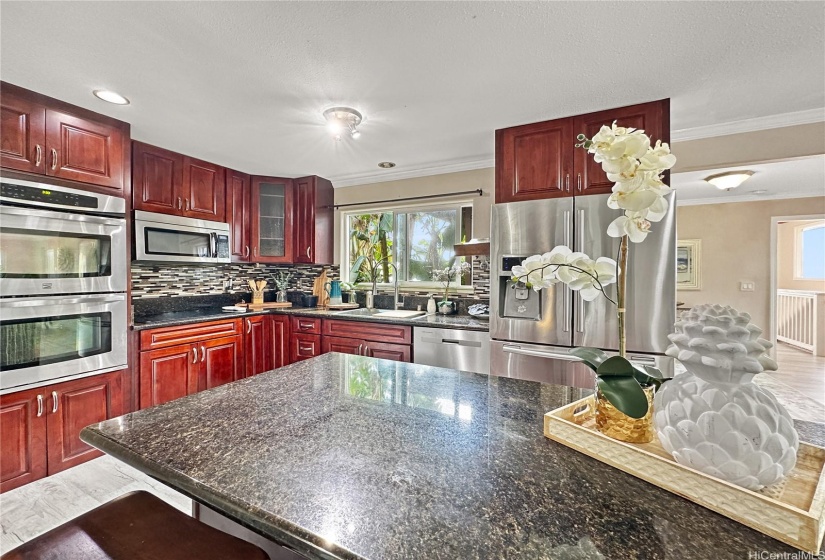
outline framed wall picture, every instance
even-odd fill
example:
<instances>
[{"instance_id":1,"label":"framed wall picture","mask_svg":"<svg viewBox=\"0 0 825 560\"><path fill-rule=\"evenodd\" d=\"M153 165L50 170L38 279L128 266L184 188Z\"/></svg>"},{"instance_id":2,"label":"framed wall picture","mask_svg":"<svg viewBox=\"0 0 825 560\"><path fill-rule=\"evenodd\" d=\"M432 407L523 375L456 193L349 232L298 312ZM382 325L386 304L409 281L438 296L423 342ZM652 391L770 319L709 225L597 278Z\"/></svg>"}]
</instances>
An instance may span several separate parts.
<instances>
[{"instance_id":1,"label":"framed wall picture","mask_svg":"<svg viewBox=\"0 0 825 560\"><path fill-rule=\"evenodd\" d=\"M701 289L701 239L677 240L677 255L676 259L677 273L677 290L697 290Z\"/></svg>"}]
</instances>

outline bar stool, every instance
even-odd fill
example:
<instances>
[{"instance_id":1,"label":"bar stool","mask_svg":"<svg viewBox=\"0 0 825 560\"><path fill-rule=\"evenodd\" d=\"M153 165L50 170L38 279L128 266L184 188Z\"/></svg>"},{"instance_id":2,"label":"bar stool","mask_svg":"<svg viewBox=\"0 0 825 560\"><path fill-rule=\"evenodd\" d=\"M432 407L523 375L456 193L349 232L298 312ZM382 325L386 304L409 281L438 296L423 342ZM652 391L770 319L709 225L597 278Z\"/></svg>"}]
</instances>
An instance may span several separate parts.
<instances>
[{"instance_id":1,"label":"bar stool","mask_svg":"<svg viewBox=\"0 0 825 560\"><path fill-rule=\"evenodd\" d=\"M208 526L181 512L148 492L135 491L117 498L21 545L3 555L0 560L246 560L269 560L269 556L257 546Z\"/></svg>"}]
</instances>

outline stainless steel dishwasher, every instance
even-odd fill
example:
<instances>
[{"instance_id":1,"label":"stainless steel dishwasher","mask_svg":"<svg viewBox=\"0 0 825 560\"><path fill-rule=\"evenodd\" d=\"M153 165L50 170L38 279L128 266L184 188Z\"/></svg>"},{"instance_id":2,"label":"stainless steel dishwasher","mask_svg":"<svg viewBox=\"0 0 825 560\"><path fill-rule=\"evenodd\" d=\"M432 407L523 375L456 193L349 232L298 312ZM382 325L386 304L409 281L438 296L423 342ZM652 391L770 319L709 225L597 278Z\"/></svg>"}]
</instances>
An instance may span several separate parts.
<instances>
[{"instance_id":1,"label":"stainless steel dishwasher","mask_svg":"<svg viewBox=\"0 0 825 560\"><path fill-rule=\"evenodd\" d=\"M425 327L417 327L413 329L414 342L413 353L415 363L442 367L478 373L489 374L490 352L490 340L488 332Z\"/></svg>"}]
</instances>

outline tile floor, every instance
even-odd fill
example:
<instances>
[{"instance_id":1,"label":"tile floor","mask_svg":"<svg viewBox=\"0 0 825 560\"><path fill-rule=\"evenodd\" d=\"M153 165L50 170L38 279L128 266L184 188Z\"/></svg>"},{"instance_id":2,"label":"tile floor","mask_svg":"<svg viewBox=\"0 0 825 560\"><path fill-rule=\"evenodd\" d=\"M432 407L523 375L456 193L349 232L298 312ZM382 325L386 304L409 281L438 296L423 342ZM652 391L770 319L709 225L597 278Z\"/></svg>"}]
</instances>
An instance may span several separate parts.
<instances>
[{"instance_id":1,"label":"tile floor","mask_svg":"<svg viewBox=\"0 0 825 560\"><path fill-rule=\"evenodd\" d=\"M771 372L770 375L825 406L825 357L818 357L783 343L778 343L777 348L777 361L779 368L777 372Z\"/></svg>"},{"instance_id":2,"label":"tile floor","mask_svg":"<svg viewBox=\"0 0 825 560\"><path fill-rule=\"evenodd\" d=\"M136 490L146 490L161 498L187 514L191 514L191 500L123 463L107 455L68 470L13 490L0 494L0 555L24 542L125 493Z\"/></svg>"}]
</instances>

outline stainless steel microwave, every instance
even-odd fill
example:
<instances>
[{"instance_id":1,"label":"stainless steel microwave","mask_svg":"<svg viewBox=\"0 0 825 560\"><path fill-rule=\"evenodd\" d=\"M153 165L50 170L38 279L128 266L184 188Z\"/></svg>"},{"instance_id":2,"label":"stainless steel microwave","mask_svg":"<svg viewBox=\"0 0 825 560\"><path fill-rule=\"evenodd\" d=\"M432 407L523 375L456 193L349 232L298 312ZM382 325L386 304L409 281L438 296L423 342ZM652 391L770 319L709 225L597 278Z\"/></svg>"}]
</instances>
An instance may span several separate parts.
<instances>
[{"instance_id":1,"label":"stainless steel microwave","mask_svg":"<svg viewBox=\"0 0 825 560\"><path fill-rule=\"evenodd\" d=\"M159 262L213 264L230 262L230 229L228 224L220 222L203 220L135 210L135 261L144 262Z\"/></svg>"}]
</instances>

